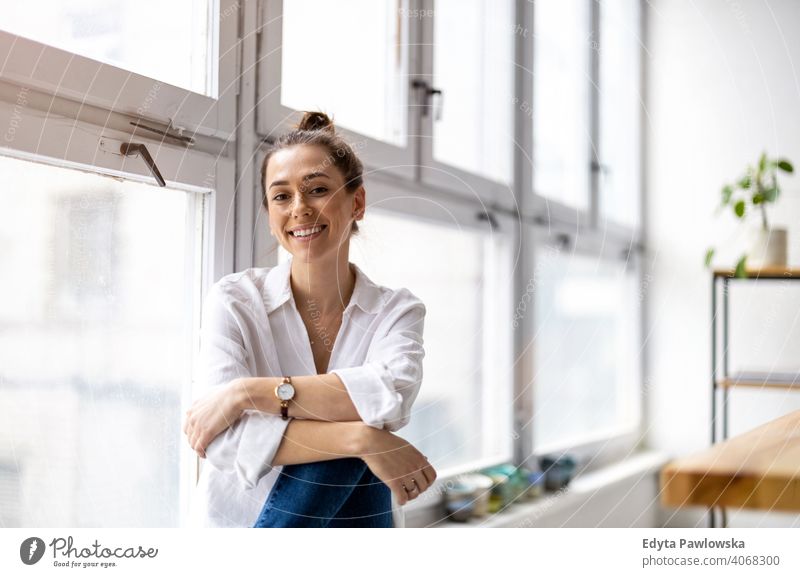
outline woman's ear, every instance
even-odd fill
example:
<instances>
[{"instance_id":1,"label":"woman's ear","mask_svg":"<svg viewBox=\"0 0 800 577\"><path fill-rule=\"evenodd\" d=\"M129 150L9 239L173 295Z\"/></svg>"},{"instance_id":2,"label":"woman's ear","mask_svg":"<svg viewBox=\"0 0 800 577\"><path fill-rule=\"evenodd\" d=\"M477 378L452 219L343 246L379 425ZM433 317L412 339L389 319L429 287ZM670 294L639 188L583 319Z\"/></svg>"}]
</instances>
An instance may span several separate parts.
<instances>
[{"instance_id":1,"label":"woman's ear","mask_svg":"<svg viewBox=\"0 0 800 577\"><path fill-rule=\"evenodd\" d=\"M356 192L354 198L355 203L354 212L354 217L358 220L362 219L365 212L366 204L365 195L366 197L366 192L364 187L362 184Z\"/></svg>"}]
</instances>

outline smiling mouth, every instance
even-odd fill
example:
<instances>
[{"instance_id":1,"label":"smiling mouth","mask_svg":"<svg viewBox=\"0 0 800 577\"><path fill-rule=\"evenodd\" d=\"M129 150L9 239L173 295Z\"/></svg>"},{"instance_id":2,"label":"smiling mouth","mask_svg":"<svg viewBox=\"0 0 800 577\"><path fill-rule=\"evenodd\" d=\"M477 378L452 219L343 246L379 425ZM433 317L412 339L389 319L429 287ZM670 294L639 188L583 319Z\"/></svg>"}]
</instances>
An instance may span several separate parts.
<instances>
[{"instance_id":1,"label":"smiling mouth","mask_svg":"<svg viewBox=\"0 0 800 577\"><path fill-rule=\"evenodd\" d=\"M289 231L289 235L300 240L303 240L316 237L324 231L327 227L327 225L319 225L309 230L316 230L312 234L296 235L293 231Z\"/></svg>"}]
</instances>

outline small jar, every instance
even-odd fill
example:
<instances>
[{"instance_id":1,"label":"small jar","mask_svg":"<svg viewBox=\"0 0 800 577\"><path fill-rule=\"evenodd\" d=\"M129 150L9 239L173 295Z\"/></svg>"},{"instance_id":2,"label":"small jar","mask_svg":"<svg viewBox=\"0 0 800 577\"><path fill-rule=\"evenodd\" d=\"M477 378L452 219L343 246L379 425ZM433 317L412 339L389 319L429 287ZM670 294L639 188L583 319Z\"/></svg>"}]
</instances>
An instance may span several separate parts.
<instances>
[{"instance_id":1,"label":"small jar","mask_svg":"<svg viewBox=\"0 0 800 577\"><path fill-rule=\"evenodd\" d=\"M473 516L478 517L483 517L489 514L490 510L490 498L494 482L492 478L486 475L478 473L472 473L460 477L461 482L472 487L473 487L473 495L474 505Z\"/></svg>"},{"instance_id":2,"label":"small jar","mask_svg":"<svg viewBox=\"0 0 800 577\"><path fill-rule=\"evenodd\" d=\"M544 493L545 475L542 471L533 471L528 474L529 487L527 493L527 498L530 500L540 497Z\"/></svg>"}]
</instances>

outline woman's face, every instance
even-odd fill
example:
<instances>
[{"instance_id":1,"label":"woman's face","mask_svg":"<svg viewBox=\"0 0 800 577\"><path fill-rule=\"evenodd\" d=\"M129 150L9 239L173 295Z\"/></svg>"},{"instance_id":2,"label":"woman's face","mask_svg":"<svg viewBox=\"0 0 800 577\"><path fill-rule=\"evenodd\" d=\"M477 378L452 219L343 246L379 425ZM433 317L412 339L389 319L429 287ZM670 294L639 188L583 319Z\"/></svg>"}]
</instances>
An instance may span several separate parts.
<instances>
[{"instance_id":1,"label":"woman's face","mask_svg":"<svg viewBox=\"0 0 800 577\"><path fill-rule=\"evenodd\" d=\"M300 145L278 151L271 156L266 172L266 193L270 231L288 252L305 262L334 258L345 248L349 248L349 235L352 221L363 218L365 203L365 191L363 185L352 195L345 190L343 176L338 168L334 166L328 150L321 146ZM305 238L293 234L294 229L308 229L319 225L323 229Z\"/></svg>"}]
</instances>

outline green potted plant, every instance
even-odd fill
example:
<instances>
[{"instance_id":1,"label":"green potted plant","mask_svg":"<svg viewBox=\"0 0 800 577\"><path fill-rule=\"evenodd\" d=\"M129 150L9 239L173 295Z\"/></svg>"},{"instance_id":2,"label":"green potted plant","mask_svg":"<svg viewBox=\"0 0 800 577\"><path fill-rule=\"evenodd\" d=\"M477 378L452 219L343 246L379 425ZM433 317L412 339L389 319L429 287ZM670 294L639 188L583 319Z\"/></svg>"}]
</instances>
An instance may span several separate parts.
<instances>
[{"instance_id":1,"label":"green potted plant","mask_svg":"<svg viewBox=\"0 0 800 577\"><path fill-rule=\"evenodd\" d=\"M780 194L780 188L777 178L778 171L793 174L793 164L785 158L768 159L765 151L760 157L756 165L749 165L743 175L734 183L723 186L721 190L721 203L717 209L717 213L729 205L735 216L743 221L756 214L760 215L760 223L758 227L751 230L749 249L738 259L735 269L735 277L746 277L746 268L760 268L768 266L786 266L787 242L787 230L779 228L770 228L767 216L767 205L776 202ZM707 250L705 257L705 266L710 267L716 250L712 247Z\"/></svg>"}]
</instances>

